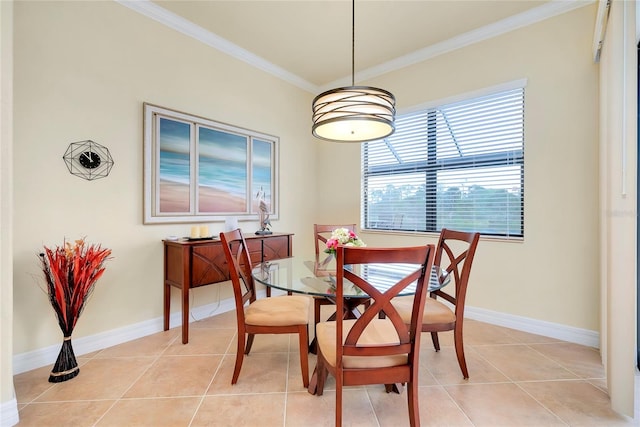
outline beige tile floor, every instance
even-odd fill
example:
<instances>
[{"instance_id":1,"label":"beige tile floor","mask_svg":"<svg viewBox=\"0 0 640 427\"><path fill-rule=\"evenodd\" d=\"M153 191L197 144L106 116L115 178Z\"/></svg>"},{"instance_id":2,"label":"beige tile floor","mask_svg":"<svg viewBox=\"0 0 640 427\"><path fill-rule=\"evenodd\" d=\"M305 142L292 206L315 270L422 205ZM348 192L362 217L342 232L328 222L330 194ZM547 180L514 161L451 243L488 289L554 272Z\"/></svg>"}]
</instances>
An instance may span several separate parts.
<instances>
[{"instance_id":1,"label":"beige tile floor","mask_svg":"<svg viewBox=\"0 0 640 427\"><path fill-rule=\"evenodd\" d=\"M296 336L283 335L257 336L251 354L246 358L237 385L230 384L235 354L235 316L230 311L191 324L189 345L182 345L177 328L79 357L81 373L70 381L54 384L47 382L51 366L16 375L14 379L19 408L20 426L261 426L333 426L335 405L334 383L331 378L322 397L307 394L301 382ZM463 380L453 350L451 333L441 334L442 351L434 352L428 334L422 339L419 394L422 425L472 426L614 426L635 424L611 411L599 354L596 349L469 320L465 324L466 352L470 375L469 381ZM400 426L408 424L406 394L385 394L383 386L350 387L344 391L344 426ZM315 356L310 355L310 367L315 366Z\"/></svg>"}]
</instances>

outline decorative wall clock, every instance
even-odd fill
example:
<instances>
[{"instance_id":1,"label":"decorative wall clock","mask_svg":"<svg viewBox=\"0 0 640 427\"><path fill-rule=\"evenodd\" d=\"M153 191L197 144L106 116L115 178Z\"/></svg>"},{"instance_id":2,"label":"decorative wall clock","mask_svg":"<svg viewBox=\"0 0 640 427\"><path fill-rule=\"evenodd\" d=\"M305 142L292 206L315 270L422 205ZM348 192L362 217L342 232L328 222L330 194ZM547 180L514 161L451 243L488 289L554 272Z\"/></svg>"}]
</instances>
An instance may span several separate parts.
<instances>
[{"instance_id":1,"label":"decorative wall clock","mask_svg":"<svg viewBox=\"0 0 640 427\"><path fill-rule=\"evenodd\" d=\"M114 164L113 158L111 156L108 148L90 140L75 142L70 144L63 157L70 173L88 180L92 180L106 177L110 172Z\"/></svg>"}]
</instances>

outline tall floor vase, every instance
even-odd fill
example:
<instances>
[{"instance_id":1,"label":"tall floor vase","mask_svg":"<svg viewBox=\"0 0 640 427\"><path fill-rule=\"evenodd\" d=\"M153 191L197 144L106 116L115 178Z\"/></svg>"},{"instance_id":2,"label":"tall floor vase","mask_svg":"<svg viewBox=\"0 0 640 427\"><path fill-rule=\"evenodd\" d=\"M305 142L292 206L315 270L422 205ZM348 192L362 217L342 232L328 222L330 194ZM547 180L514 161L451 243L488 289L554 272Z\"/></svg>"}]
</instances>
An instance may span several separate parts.
<instances>
[{"instance_id":1,"label":"tall floor vase","mask_svg":"<svg viewBox=\"0 0 640 427\"><path fill-rule=\"evenodd\" d=\"M49 382L56 383L67 381L77 376L80 370L74 353L71 341L71 336L69 336L64 338L62 346L49 378Z\"/></svg>"},{"instance_id":2,"label":"tall floor vase","mask_svg":"<svg viewBox=\"0 0 640 427\"><path fill-rule=\"evenodd\" d=\"M86 245L83 238L73 244L65 241L63 245L57 246L53 249L44 247L44 252L39 254L46 283L46 291L57 318L59 326L64 337L61 349L49 378L49 382L56 383L69 380L79 375L79 368L71 342L71 336L77 321L97 281L102 275L104 271L103 263L111 254L111 249L104 249L99 245Z\"/></svg>"}]
</instances>

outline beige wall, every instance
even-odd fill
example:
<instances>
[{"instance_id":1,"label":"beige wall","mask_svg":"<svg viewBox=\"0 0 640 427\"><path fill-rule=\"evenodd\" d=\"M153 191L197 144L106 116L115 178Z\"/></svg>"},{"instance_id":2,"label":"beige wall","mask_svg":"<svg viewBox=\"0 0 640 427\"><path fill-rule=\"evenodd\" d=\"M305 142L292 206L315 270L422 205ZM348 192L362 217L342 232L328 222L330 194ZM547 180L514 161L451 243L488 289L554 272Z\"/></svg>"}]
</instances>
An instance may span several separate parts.
<instances>
[{"instance_id":1,"label":"beige wall","mask_svg":"<svg viewBox=\"0 0 640 427\"><path fill-rule=\"evenodd\" d=\"M54 245L84 236L113 250L113 257L76 327L74 338L100 333L162 316L162 238L169 235L188 235L190 225L143 225L143 174L142 105L145 101L280 137L280 219L273 222L274 229L295 232L294 248L301 249L303 238L312 239L307 220L312 215L313 195L308 191L315 183L314 142L310 134L308 108L313 96L164 26L115 2L20 2L15 4L15 163L21 167L15 169L15 234L21 237L14 241L14 355L60 343L62 337L45 294L40 290L41 278L37 255L43 245ZM89 139L109 147L116 165L106 179L87 181L69 174L61 157L69 143ZM213 303L218 296L214 286L193 291L193 306ZM239 223L246 232L256 231L256 221ZM179 311L178 291L173 292L172 309ZM223 223L209 225L216 234L223 229Z\"/></svg>"},{"instance_id":2,"label":"beige wall","mask_svg":"<svg viewBox=\"0 0 640 427\"><path fill-rule=\"evenodd\" d=\"M527 79L525 98L525 237L520 243L481 239L476 257L467 302L472 306L595 331L599 331L598 226L598 67L592 60L591 47L596 8L592 5L435 58L367 83L390 90L396 96L399 110L519 79ZM343 217L358 222L360 176L360 147L355 145L320 143L320 164L335 164L334 172L320 173L318 181L319 216L338 221ZM424 236L412 237L364 233L363 238L369 244L403 244L409 241L425 241Z\"/></svg>"}]
</instances>

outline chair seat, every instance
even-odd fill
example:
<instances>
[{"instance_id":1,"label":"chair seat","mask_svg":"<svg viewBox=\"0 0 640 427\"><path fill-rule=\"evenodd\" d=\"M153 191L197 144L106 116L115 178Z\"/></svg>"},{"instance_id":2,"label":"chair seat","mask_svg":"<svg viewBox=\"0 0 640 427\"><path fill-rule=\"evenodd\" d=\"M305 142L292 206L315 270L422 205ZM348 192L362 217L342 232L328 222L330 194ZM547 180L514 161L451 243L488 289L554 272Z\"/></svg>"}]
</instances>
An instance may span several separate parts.
<instances>
[{"instance_id":1,"label":"chair seat","mask_svg":"<svg viewBox=\"0 0 640 427\"><path fill-rule=\"evenodd\" d=\"M374 343L379 346L382 343L399 344L398 334L391 321L387 319L376 319L369 324L357 344L364 346ZM400 355L380 356L373 357L347 356L343 356L343 364L344 368L370 368L395 366L407 364L407 354L398 354ZM336 327L337 323L332 321L318 323L316 330L318 347L329 364L335 367L336 361ZM346 338L348 332L356 321L356 319L343 320L343 337Z\"/></svg>"},{"instance_id":2,"label":"chair seat","mask_svg":"<svg viewBox=\"0 0 640 427\"><path fill-rule=\"evenodd\" d=\"M282 326L308 324L309 320L310 298L305 296L280 296L268 298L259 299L254 302L245 308L245 323L250 325L261 326Z\"/></svg>"},{"instance_id":3,"label":"chair seat","mask_svg":"<svg viewBox=\"0 0 640 427\"><path fill-rule=\"evenodd\" d=\"M451 323L456 321L455 313L445 304L433 298L425 298L425 308L424 306L422 325L435 324L444 324ZM409 325L413 301L413 297L409 296L407 297L398 297L393 299L393 304L405 323Z\"/></svg>"}]
</instances>

